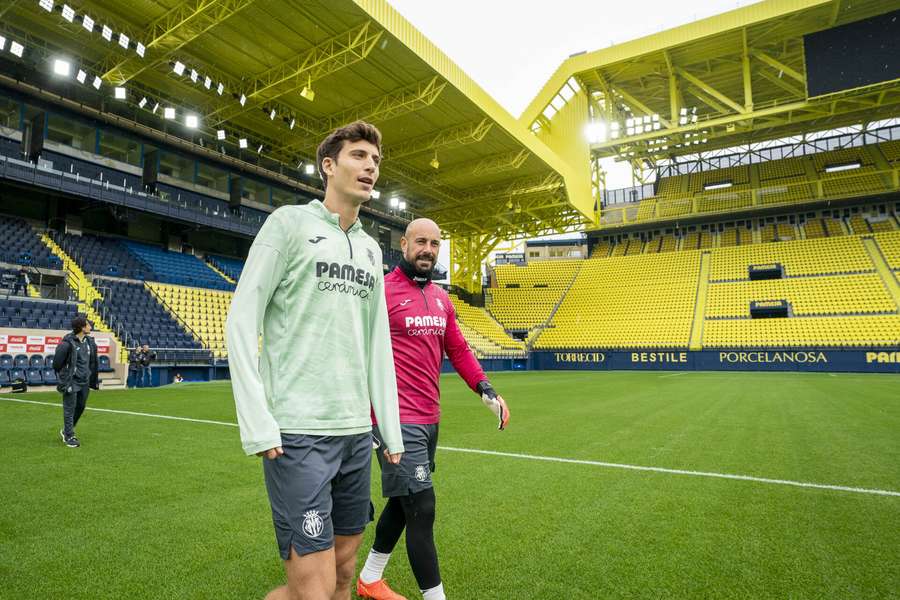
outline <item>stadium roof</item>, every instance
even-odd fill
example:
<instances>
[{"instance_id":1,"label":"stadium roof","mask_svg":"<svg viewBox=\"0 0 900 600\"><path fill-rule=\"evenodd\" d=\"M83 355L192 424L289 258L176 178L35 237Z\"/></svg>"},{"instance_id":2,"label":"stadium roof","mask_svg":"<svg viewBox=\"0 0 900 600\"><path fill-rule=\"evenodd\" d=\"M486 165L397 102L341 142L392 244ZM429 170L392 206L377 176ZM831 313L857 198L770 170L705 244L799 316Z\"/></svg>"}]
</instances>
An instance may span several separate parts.
<instances>
[{"instance_id":1,"label":"stadium roof","mask_svg":"<svg viewBox=\"0 0 900 600\"><path fill-rule=\"evenodd\" d=\"M589 148L594 158L613 157L652 168L655 159L695 153L896 116L900 110L900 80L811 99L807 98L803 35L898 9L898 0L767 0L656 34L593 52L575 55L564 61L522 114L519 122L549 139L571 135L572 125L566 124L557 134L559 114L585 91L590 108L581 115L580 128L593 138ZM611 128L618 125L617 138Z\"/></svg>"},{"instance_id":2,"label":"stadium roof","mask_svg":"<svg viewBox=\"0 0 900 600\"><path fill-rule=\"evenodd\" d=\"M224 144L229 155L241 155L235 143L242 137L249 141L243 155L253 155L261 144L264 154L292 165L313 159L317 143L334 127L356 119L370 120L381 128L385 141L382 179L378 186L384 196L401 196L414 212L435 218L450 234L503 236L554 230L585 221L594 212L588 182L569 167L568 163L519 123L383 0L85 0L70 0L67 5L49 0L19 0L0 9L7 32L25 32L31 44L42 47L45 60L63 54L92 75L97 72L106 84L95 97L97 107L111 104L111 86L124 86L135 111L150 111L156 102L177 109L179 120L189 112L198 115L200 124L193 138L203 137L209 147ZM95 21L91 33L84 27L84 15ZM227 132L225 143L216 139L219 128ZM151 100L139 109L137 103L145 96ZM158 127L178 128L159 119Z\"/></svg>"}]
</instances>

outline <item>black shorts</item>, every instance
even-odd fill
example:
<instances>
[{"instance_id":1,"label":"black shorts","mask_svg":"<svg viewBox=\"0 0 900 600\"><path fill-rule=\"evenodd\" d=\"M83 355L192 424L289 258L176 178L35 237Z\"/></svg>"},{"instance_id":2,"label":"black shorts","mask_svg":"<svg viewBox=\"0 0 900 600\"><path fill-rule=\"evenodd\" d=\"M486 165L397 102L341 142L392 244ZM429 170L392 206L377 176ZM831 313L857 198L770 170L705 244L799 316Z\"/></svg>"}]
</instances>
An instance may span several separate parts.
<instances>
[{"instance_id":1,"label":"black shorts","mask_svg":"<svg viewBox=\"0 0 900 600\"><path fill-rule=\"evenodd\" d=\"M372 433L368 432L345 436L320 436L281 433L284 454L273 460L263 459L265 481L271 506L275 531L281 557L287 561L292 545L298 556L329 549L334 546L334 535L353 535L361 533L375 516L370 494Z\"/></svg>"},{"instance_id":2,"label":"black shorts","mask_svg":"<svg viewBox=\"0 0 900 600\"><path fill-rule=\"evenodd\" d=\"M439 424L401 424L402 439L405 450L398 465L390 464L383 455L385 445L377 426L374 430L376 442L379 446L376 450L382 477L382 495L387 498L410 495L433 487L432 474L436 467L435 462Z\"/></svg>"}]
</instances>

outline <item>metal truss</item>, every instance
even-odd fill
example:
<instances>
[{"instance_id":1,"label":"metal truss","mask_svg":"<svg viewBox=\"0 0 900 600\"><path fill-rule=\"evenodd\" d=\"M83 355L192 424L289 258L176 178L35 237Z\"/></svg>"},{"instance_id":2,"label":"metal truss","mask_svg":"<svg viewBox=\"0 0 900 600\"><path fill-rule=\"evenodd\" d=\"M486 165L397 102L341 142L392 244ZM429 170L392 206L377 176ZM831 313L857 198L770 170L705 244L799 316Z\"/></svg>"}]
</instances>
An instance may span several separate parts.
<instances>
[{"instance_id":1,"label":"metal truss","mask_svg":"<svg viewBox=\"0 0 900 600\"><path fill-rule=\"evenodd\" d=\"M104 80L117 85L122 85L146 70L152 68L172 58L173 54L195 39L252 4L255 0L189 0L180 3L149 24L142 40L146 48L147 55L143 58L132 56L124 58L119 53L111 53L101 64L100 71Z\"/></svg>"},{"instance_id":2,"label":"metal truss","mask_svg":"<svg viewBox=\"0 0 900 600\"><path fill-rule=\"evenodd\" d=\"M385 160L395 160L442 148L457 147L480 142L493 127L493 122L485 118L476 122L471 122L453 126L442 130L392 145L384 148Z\"/></svg>"},{"instance_id":3,"label":"metal truss","mask_svg":"<svg viewBox=\"0 0 900 600\"><path fill-rule=\"evenodd\" d=\"M228 121L265 103L301 89L308 84L365 59L374 47L383 34L383 30L377 29L369 20L361 25L339 34L305 52L242 83L234 91L245 95L247 100L244 106L234 103L209 111L208 117L218 122Z\"/></svg>"},{"instance_id":4,"label":"metal truss","mask_svg":"<svg viewBox=\"0 0 900 600\"><path fill-rule=\"evenodd\" d=\"M431 178L431 182L446 182L474 176L483 176L514 171L520 168L531 155L526 149L519 150L498 155L493 155L459 164L446 169L442 169Z\"/></svg>"},{"instance_id":5,"label":"metal truss","mask_svg":"<svg viewBox=\"0 0 900 600\"><path fill-rule=\"evenodd\" d=\"M310 134L299 140L286 145L288 149L308 149L317 145L322 138L338 127L357 120L363 120L377 123L417 111L433 104L445 89L447 83L436 76L371 100L351 109L346 110L318 121L310 121L301 127Z\"/></svg>"}]
</instances>

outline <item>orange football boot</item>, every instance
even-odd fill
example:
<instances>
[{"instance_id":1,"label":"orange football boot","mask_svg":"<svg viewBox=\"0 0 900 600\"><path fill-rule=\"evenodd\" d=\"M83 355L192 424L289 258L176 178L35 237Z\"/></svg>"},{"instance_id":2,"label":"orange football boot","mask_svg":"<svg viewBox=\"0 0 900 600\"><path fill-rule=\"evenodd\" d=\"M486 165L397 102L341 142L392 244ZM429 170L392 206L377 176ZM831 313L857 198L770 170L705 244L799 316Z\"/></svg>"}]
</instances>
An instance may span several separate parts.
<instances>
[{"instance_id":1,"label":"orange football boot","mask_svg":"<svg viewBox=\"0 0 900 600\"><path fill-rule=\"evenodd\" d=\"M356 591L359 598L369 598L375 600L407 600L406 598L392 591L385 579L381 579L369 584L364 583L361 579L358 579Z\"/></svg>"}]
</instances>

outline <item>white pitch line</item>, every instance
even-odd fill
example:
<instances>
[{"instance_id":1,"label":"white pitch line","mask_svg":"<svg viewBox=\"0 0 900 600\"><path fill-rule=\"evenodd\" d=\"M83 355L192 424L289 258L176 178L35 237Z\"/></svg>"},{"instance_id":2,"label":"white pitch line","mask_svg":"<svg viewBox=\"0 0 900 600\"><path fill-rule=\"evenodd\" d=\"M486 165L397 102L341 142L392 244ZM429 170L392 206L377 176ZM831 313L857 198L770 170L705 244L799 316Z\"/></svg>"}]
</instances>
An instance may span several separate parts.
<instances>
[{"instance_id":1,"label":"white pitch line","mask_svg":"<svg viewBox=\"0 0 900 600\"><path fill-rule=\"evenodd\" d=\"M658 378L666 378L678 376L683 375L688 373L686 372L680 372L676 373L671 373L664 375L663 375Z\"/></svg>"},{"instance_id":2,"label":"white pitch line","mask_svg":"<svg viewBox=\"0 0 900 600\"><path fill-rule=\"evenodd\" d=\"M896 491L804 482L742 475L645 466L589 460L564 458L486 450L438 446L438 448L445 451L558 463L583 465L637 471L744 481L767 484L875 495L900 497L900 492ZM232 427L239 427L236 423L121 410L86 407L90 411L139 416ZM2 401L14 402L26 404L60 407L59 403L46 402L0 397Z\"/></svg>"},{"instance_id":3,"label":"white pitch line","mask_svg":"<svg viewBox=\"0 0 900 600\"><path fill-rule=\"evenodd\" d=\"M227 426L234 427L238 427L237 423L173 416L121 410L86 407L86 410L100 412L138 416L150 417L164 419ZM45 402L13 398L0 397L0 400L21 403L59 407L63 406L59 403Z\"/></svg>"}]
</instances>

